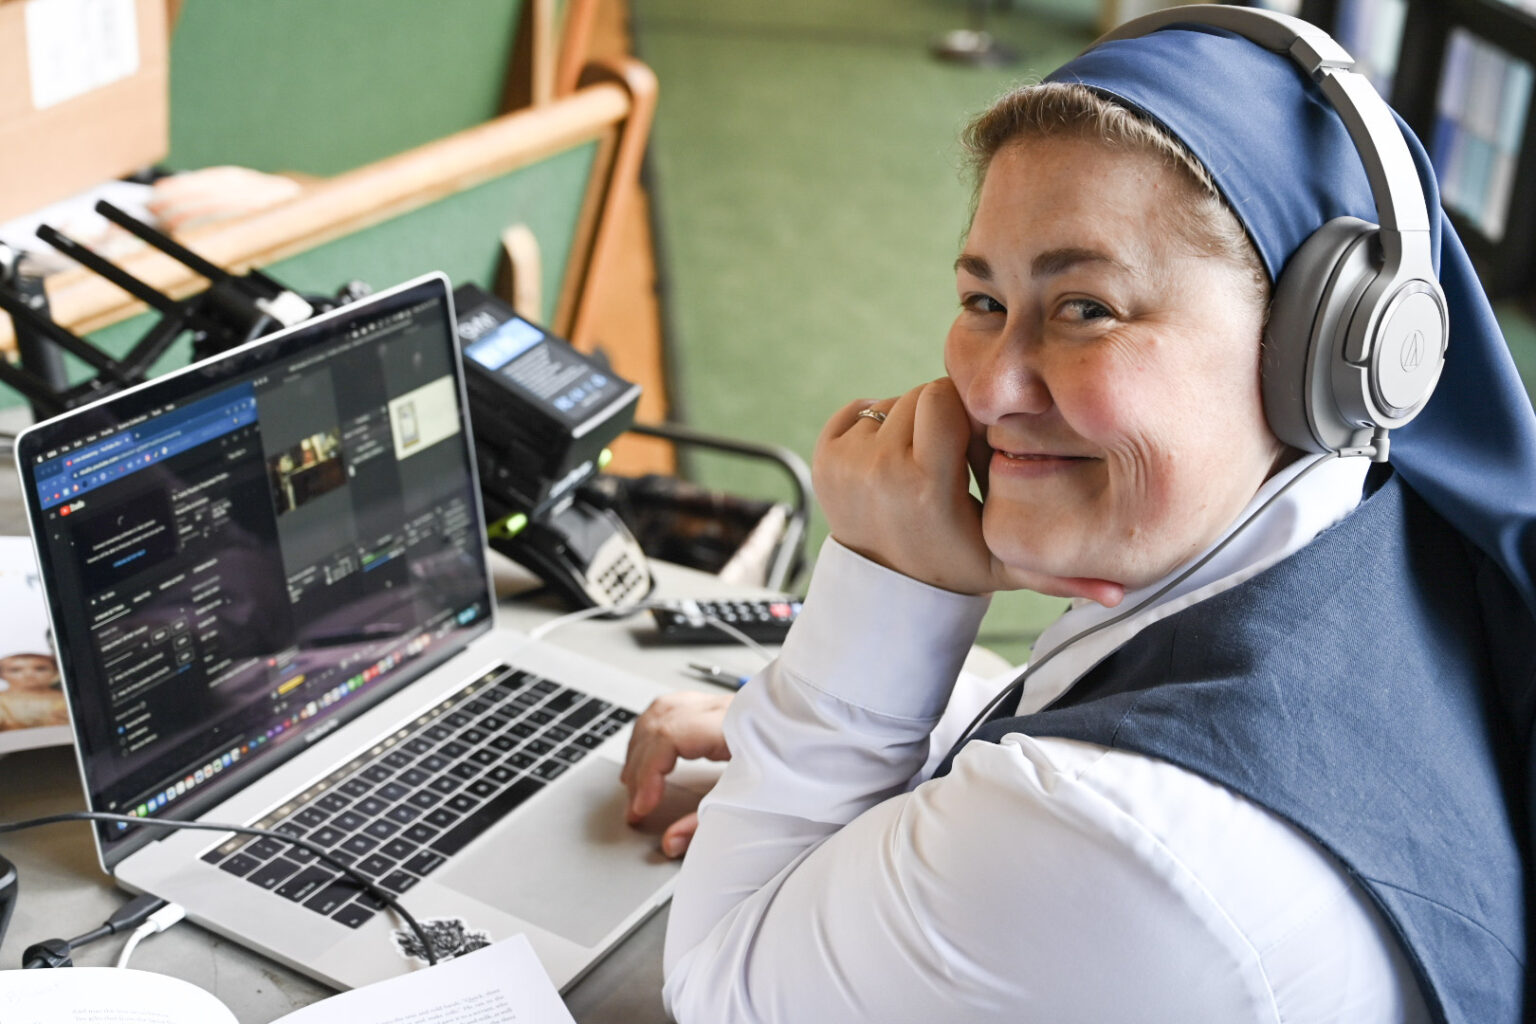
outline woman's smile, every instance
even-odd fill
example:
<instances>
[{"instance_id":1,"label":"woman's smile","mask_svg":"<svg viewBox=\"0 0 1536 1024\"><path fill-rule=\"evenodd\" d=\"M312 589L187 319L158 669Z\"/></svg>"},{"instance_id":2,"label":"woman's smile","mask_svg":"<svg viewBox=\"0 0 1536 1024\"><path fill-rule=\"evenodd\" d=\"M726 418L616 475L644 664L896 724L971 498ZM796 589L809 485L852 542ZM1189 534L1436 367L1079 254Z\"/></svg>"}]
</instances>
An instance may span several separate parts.
<instances>
[{"instance_id":1,"label":"woman's smile","mask_svg":"<svg viewBox=\"0 0 1536 1024\"><path fill-rule=\"evenodd\" d=\"M1100 460L1086 456L1078 456L1047 451L1011 450L994 448L989 463L989 479L994 482L1004 478L1029 479L1048 476L1093 465Z\"/></svg>"}]
</instances>

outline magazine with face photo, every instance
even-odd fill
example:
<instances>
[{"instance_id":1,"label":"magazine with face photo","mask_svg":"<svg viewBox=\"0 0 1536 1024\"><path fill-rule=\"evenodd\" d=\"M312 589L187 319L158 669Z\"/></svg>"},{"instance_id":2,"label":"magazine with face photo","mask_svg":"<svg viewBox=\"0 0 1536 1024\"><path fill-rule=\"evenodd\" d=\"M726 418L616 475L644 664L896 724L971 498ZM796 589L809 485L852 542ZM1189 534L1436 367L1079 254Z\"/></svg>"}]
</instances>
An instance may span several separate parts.
<instances>
[{"instance_id":1,"label":"magazine with face photo","mask_svg":"<svg viewBox=\"0 0 1536 1024\"><path fill-rule=\"evenodd\" d=\"M17 750L70 743L72 739L55 651L51 642L48 619L30 540L19 536L0 537L0 607L6 611L0 619L0 754Z\"/></svg>"}]
</instances>

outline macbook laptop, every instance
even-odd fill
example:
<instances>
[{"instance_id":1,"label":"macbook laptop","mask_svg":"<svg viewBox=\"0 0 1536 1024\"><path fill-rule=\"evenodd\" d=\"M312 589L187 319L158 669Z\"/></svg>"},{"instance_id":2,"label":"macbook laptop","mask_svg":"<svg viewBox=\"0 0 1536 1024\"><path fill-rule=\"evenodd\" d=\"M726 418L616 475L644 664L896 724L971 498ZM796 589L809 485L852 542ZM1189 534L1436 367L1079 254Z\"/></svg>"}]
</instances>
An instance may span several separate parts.
<instances>
[{"instance_id":1,"label":"macbook laptop","mask_svg":"<svg viewBox=\"0 0 1536 1024\"><path fill-rule=\"evenodd\" d=\"M497 627L450 293L444 277L433 274L28 429L17 441L17 459L51 614L89 808L144 818L189 818L274 828L321 845L393 893L430 933L440 954L526 933L557 986L566 987L665 900L676 869L657 852L656 838L625 826L618 775L631 720L663 687ZM425 964L421 944L388 907L311 854L275 840L112 824L95 830L102 865L122 886L179 902L196 922L339 988L361 985ZM697 796L673 788L658 820L685 811Z\"/></svg>"}]
</instances>

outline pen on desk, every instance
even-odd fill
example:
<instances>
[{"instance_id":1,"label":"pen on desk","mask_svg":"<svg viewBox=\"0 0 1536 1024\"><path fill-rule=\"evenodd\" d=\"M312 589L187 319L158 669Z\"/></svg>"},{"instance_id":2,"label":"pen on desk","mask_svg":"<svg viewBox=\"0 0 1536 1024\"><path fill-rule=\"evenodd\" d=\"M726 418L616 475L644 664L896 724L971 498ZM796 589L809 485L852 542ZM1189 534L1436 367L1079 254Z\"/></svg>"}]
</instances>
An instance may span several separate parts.
<instances>
[{"instance_id":1,"label":"pen on desk","mask_svg":"<svg viewBox=\"0 0 1536 1024\"><path fill-rule=\"evenodd\" d=\"M726 671L717 666L708 665L700 663L689 663L688 667L707 680L722 685L737 689L747 683L749 677L737 675Z\"/></svg>"}]
</instances>

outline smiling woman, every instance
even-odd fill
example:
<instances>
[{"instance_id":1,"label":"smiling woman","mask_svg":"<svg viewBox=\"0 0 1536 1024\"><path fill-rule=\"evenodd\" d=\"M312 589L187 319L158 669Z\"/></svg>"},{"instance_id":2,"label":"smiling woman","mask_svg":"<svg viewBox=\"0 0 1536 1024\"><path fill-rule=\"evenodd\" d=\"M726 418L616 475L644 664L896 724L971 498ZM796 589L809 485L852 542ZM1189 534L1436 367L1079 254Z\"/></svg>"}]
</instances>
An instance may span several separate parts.
<instances>
[{"instance_id":1,"label":"smiling woman","mask_svg":"<svg viewBox=\"0 0 1536 1024\"><path fill-rule=\"evenodd\" d=\"M1177 14L1245 33L1162 22L1100 44L1051 77L1001 99L966 135L979 175L973 220L955 269L960 306L944 347L948 376L889 399L853 401L829 419L818 443L813 475L831 529L800 617L776 660L725 708L684 697L661 701L637 721L625 773L632 818L646 814L677 756L732 759L715 791L663 840L673 855L693 837L670 912L666 996L678 1021L1161 1021L1514 1024L1523 1018L1530 732L1536 700L1536 419L1462 249L1440 217L1423 150L1348 71L1331 40L1302 23L1229 6L1192 6ZM1075 599L1018 676L988 684L959 671L991 592L1020 586ZM1447 324L1451 339L1439 387L1434 338ZM1289 54L1324 55L1321 69L1298 67Z\"/></svg>"},{"instance_id":2,"label":"smiling woman","mask_svg":"<svg viewBox=\"0 0 1536 1024\"><path fill-rule=\"evenodd\" d=\"M1179 165L1150 149L1110 148L1094 138L1024 133L1022 119L1010 112L1019 133L991 153L969 236L956 268L961 310L947 338L946 367L975 428L973 467L986 495L982 532L988 548L1005 563L1052 576L1097 577L1133 590L1157 579L1213 542L1289 456L1265 423L1260 396L1260 343L1268 297L1253 287L1258 258L1244 241L1245 260L1208 255L1208 238L1236 219L1218 205L1219 216L1184 219L1199 186ZM1108 105L1080 87L1048 86L1027 93L1058 116L1070 108L1050 94L1061 90L1077 93L1080 124ZM1047 593L1074 593L1046 579L1033 585Z\"/></svg>"}]
</instances>

